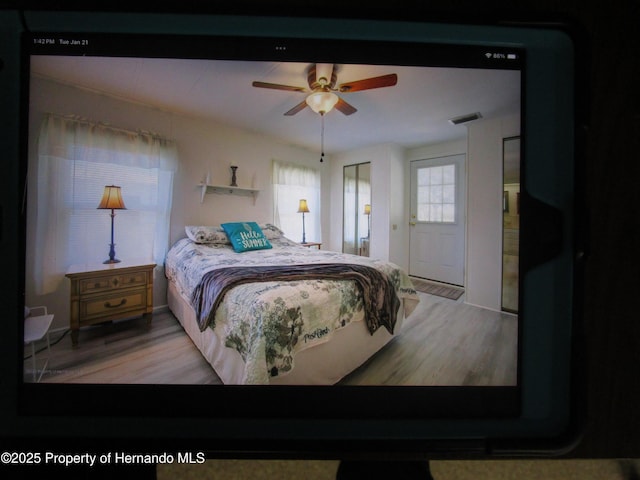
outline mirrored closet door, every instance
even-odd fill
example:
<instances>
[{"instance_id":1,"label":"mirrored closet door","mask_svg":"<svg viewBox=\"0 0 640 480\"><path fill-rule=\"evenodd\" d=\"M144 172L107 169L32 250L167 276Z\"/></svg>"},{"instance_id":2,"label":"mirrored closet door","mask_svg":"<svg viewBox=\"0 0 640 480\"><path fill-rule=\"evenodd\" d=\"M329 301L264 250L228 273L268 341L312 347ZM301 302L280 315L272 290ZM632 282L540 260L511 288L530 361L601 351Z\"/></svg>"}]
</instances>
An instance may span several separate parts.
<instances>
[{"instance_id":1,"label":"mirrored closet door","mask_svg":"<svg viewBox=\"0 0 640 480\"><path fill-rule=\"evenodd\" d=\"M370 225L372 212L371 203L370 162L345 166L343 173L343 252L363 256L369 256L369 252L371 233Z\"/></svg>"},{"instance_id":2,"label":"mirrored closet door","mask_svg":"<svg viewBox=\"0 0 640 480\"><path fill-rule=\"evenodd\" d=\"M520 137L512 137L504 139L503 144L503 244L502 267L502 310L517 313L519 308L518 304L519 260L520 180Z\"/></svg>"}]
</instances>

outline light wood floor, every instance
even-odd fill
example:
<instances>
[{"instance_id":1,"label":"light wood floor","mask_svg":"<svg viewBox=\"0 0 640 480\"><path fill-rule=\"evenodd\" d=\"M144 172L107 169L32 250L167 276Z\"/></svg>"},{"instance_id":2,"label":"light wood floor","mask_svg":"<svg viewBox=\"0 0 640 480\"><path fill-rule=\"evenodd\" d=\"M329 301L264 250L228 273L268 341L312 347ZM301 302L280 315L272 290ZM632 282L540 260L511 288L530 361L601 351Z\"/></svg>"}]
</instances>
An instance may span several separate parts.
<instances>
[{"instance_id":1,"label":"light wood floor","mask_svg":"<svg viewBox=\"0 0 640 480\"><path fill-rule=\"evenodd\" d=\"M483 309L455 301L420 293L422 307L405 321L401 333L363 366L344 379L345 384L361 385L370 384L393 385L459 385L466 386L515 385L517 367L517 316Z\"/></svg>"},{"instance_id":2,"label":"light wood floor","mask_svg":"<svg viewBox=\"0 0 640 480\"><path fill-rule=\"evenodd\" d=\"M400 334L364 365L341 381L348 385L514 385L516 381L517 335L517 318L513 315L485 310L455 301L420 293L421 301L419 307L405 322ZM143 318L105 324L80 330L78 347L72 347L70 336L65 334L56 344L56 333L52 334L51 358L41 382L163 384L219 384L220 380L192 343L172 314L166 312L154 314L150 327ZM26 359L24 381L32 381L32 359ZM44 360L46 351L36 355Z\"/></svg>"}]
</instances>

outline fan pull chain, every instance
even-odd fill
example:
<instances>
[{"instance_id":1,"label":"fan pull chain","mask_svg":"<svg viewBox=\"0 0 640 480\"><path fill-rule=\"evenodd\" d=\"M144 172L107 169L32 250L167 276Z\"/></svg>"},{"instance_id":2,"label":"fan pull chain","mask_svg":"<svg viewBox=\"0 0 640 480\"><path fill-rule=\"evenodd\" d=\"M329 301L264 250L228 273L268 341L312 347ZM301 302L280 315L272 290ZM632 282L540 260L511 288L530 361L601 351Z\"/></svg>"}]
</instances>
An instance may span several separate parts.
<instances>
[{"instance_id":1,"label":"fan pull chain","mask_svg":"<svg viewBox=\"0 0 640 480\"><path fill-rule=\"evenodd\" d=\"M324 113L320 113L321 119L321 153L320 162L322 163L324 160Z\"/></svg>"}]
</instances>

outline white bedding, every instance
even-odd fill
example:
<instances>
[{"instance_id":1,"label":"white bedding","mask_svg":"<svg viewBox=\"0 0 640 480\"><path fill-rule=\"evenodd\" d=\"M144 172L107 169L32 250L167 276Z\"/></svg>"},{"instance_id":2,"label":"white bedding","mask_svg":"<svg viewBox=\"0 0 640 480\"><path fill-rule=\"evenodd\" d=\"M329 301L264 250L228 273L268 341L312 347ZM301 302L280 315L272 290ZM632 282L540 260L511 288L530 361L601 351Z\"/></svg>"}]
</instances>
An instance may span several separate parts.
<instances>
[{"instance_id":1,"label":"white bedding","mask_svg":"<svg viewBox=\"0 0 640 480\"><path fill-rule=\"evenodd\" d=\"M191 295L206 271L227 266L243 266L318 263L355 263L374 267L390 277L401 303L394 334L401 328L403 316L408 315L418 302L418 297L407 275L394 264L352 255L309 249L282 237L270 238L272 249L237 253L225 243L199 244L186 238L176 242L167 255L165 270L169 283L169 306L198 348L225 384L334 384L369 358L394 336L381 327L372 335L366 327L361 292L352 280L328 280L324 279L250 283L237 286L227 292L215 314L214 324L201 332L191 301Z\"/></svg>"}]
</instances>

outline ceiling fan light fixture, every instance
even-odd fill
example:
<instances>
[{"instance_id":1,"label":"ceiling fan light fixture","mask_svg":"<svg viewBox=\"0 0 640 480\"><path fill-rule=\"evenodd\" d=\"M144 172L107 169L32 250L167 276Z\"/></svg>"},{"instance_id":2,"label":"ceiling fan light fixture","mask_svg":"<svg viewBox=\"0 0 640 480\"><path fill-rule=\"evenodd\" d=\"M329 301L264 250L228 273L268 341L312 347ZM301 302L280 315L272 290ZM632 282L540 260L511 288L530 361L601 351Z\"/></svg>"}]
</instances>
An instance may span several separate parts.
<instances>
[{"instance_id":1,"label":"ceiling fan light fixture","mask_svg":"<svg viewBox=\"0 0 640 480\"><path fill-rule=\"evenodd\" d=\"M311 94L306 98L306 102L309 107L315 112L319 114L323 115L329 112L338 103L339 97L335 93L326 91L319 91Z\"/></svg>"}]
</instances>

